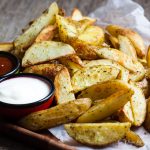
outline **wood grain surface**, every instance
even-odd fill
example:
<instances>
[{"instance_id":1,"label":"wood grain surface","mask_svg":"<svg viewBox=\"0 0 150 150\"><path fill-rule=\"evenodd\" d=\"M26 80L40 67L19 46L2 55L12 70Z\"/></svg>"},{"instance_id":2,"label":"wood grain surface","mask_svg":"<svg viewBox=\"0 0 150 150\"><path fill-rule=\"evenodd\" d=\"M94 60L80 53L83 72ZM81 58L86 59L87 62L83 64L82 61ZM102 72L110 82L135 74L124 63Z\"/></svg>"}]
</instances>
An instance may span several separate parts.
<instances>
[{"instance_id":1,"label":"wood grain surface","mask_svg":"<svg viewBox=\"0 0 150 150\"><path fill-rule=\"evenodd\" d=\"M0 0L0 42L12 41L15 37L21 33L21 31L29 21L33 20L33 19L41 14L50 4L54 0ZM91 12L102 5L105 1L106 0L56 0L56 1L59 5L61 7L65 9L67 14L70 14L71 10L75 7L79 8L83 13L85 15L89 14ZM34 148L28 145L27 145L17 142L17 139L14 139L0 135L0 150L33 150ZM135 1L142 5L145 11L145 15L150 21L150 0L133 0Z\"/></svg>"}]
</instances>

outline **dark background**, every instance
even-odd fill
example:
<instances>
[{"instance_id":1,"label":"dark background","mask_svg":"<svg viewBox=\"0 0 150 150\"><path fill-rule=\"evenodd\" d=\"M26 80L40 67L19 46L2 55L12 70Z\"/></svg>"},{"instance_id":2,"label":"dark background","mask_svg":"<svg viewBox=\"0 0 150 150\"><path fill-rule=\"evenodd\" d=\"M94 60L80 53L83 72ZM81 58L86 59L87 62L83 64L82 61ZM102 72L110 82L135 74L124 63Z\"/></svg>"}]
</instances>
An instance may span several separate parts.
<instances>
[{"instance_id":1,"label":"dark background","mask_svg":"<svg viewBox=\"0 0 150 150\"><path fill-rule=\"evenodd\" d=\"M0 0L0 42L4 42L11 41L20 33L22 28L24 28L27 23L31 20L40 15L50 4L54 0ZM70 14L71 10L75 7L80 8L78 9L82 10L83 14L86 15L93 11L97 8L100 7L105 0L56 0L59 6L65 9L67 14ZM35 149L30 146L19 143L16 139L12 139L0 135L0 150L31 150ZM150 20L150 0L133 0L136 2L140 4L144 8L145 12L145 16Z\"/></svg>"}]
</instances>

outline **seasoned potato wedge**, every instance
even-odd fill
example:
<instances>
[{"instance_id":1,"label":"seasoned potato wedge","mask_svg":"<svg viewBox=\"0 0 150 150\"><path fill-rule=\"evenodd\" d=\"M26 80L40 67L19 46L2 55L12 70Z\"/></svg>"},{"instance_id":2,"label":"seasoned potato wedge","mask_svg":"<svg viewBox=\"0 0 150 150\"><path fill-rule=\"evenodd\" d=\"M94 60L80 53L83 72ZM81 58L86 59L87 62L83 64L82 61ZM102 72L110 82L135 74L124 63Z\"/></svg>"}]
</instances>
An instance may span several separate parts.
<instances>
[{"instance_id":1,"label":"seasoned potato wedge","mask_svg":"<svg viewBox=\"0 0 150 150\"><path fill-rule=\"evenodd\" d=\"M88 87L97 83L99 83L114 79L116 79L120 71L117 68L109 66L93 66L95 67L90 67L84 68L81 70L76 71L73 75L71 80L73 88L73 91L76 92L83 90Z\"/></svg>"},{"instance_id":2,"label":"seasoned potato wedge","mask_svg":"<svg viewBox=\"0 0 150 150\"><path fill-rule=\"evenodd\" d=\"M36 36L35 42L39 42L43 41L52 40L56 31L56 25L50 25L48 26L43 29L42 30L37 37Z\"/></svg>"},{"instance_id":3,"label":"seasoned potato wedge","mask_svg":"<svg viewBox=\"0 0 150 150\"><path fill-rule=\"evenodd\" d=\"M136 32L130 29L124 28L120 26L116 25L108 25L106 28L107 31L112 35L117 37L119 35L127 36L130 40L135 48L138 56L141 58L143 58L145 55L145 49L144 42L140 35Z\"/></svg>"},{"instance_id":4,"label":"seasoned potato wedge","mask_svg":"<svg viewBox=\"0 0 150 150\"><path fill-rule=\"evenodd\" d=\"M123 108L120 109L117 113L118 118L120 122L130 122L133 126L134 122L134 118L131 106L131 102L130 101L126 103L123 107Z\"/></svg>"},{"instance_id":5,"label":"seasoned potato wedge","mask_svg":"<svg viewBox=\"0 0 150 150\"><path fill-rule=\"evenodd\" d=\"M109 80L111 81L102 82L104 83L99 83L89 87L81 92L81 94L77 97L80 98L85 98L87 97L93 100L93 101L101 99L104 99L110 96L120 90L129 90L130 88L127 83L122 81L123 80Z\"/></svg>"},{"instance_id":6,"label":"seasoned potato wedge","mask_svg":"<svg viewBox=\"0 0 150 150\"><path fill-rule=\"evenodd\" d=\"M22 66L25 67L30 66L36 64L42 63L47 61L59 58L67 55L74 54L75 54L75 52L73 48L69 45L61 42L47 41L41 41L43 42L36 43L31 46L26 52L22 60Z\"/></svg>"},{"instance_id":7,"label":"seasoned potato wedge","mask_svg":"<svg viewBox=\"0 0 150 150\"><path fill-rule=\"evenodd\" d=\"M120 140L124 137L126 133L130 128L130 123L86 123L84 124L76 123L65 124L64 126L68 134L74 139L79 142L83 144L94 146L105 146L112 143L116 142Z\"/></svg>"},{"instance_id":8,"label":"seasoned potato wedge","mask_svg":"<svg viewBox=\"0 0 150 150\"><path fill-rule=\"evenodd\" d=\"M144 142L142 140L139 135L138 135L134 132L130 130L126 132L125 138L125 142L130 143L128 144L132 144L138 147L140 147L144 146Z\"/></svg>"},{"instance_id":9,"label":"seasoned potato wedge","mask_svg":"<svg viewBox=\"0 0 150 150\"><path fill-rule=\"evenodd\" d=\"M149 84L146 78L145 77L142 81L138 82L134 82L134 83L137 87L141 88L146 98L150 97L149 96Z\"/></svg>"},{"instance_id":10,"label":"seasoned potato wedge","mask_svg":"<svg viewBox=\"0 0 150 150\"><path fill-rule=\"evenodd\" d=\"M55 89L55 99L57 103L57 104L61 104L75 99L75 96L73 92L72 91L72 87L71 82L70 75L67 68L65 68L61 70L56 76L54 81Z\"/></svg>"},{"instance_id":11,"label":"seasoned potato wedge","mask_svg":"<svg viewBox=\"0 0 150 150\"><path fill-rule=\"evenodd\" d=\"M80 10L76 8L74 8L72 12L71 17L72 20L79 21L83 19L83 16Z\"/></svg>"},{"instance_id":12,"label":"seasoned potato wedge","mask_svg":"<svg viewBox=\"0 0 150 150\"><path fill-rule=\"evenodd\" d=\"M93 59L97 59L98 57L96 53L94 51L92 46L85 43L78 39L78 37L90 24L91 23L87 20L82 20L79 22L67 19L67 18L62 17L58 15L56 17L56 22L58 27L60 39L64 42L69 44L74 47L75 50L78 56L83 59L87 59L89 60ZM101 33L100 37L103 37ZM94 39L96 38L94 37L93 37Z\"/></svg>"},{"instance_id":13,"label":"seasoned potato wedge","mask_svg":"<svg viewBox=\"0 0 150 150\"><path fill-rule=\"evenodd\" d=\"M96 49L96 48L94 49L97 54L100 58L103 58L113 60L119 63L119 64L123 66L129 70L133 72L137 72L137 71L141 72L145 69L144 68L140 62L136 61L133 60L132 57L131 57L116 49L110 48L98 48Z\"/></svg>"},{"instance_id":14,"label":"seasoned potato wedge","mask_svg":"<svg viewBox=\"0 0 150 150\"><path fill-rule=\"evenodd\" d=\"M30 130L37 131L37 130L46 129L62 124L67 123L75 119L88 110L91 105L92 102L91 101L89 98L85 98L83 99L79 99L67 102L68 103L61 104L45 110L43 110L36 112L30 114L19 121L19 124L24 127Z\"/></svg>"},{"instance_id":15,"label":"seasoned potato wedge","mask_svg":"<svg viewBox=\"0 0 150 150\"><path fill-rule=\"evenodd\" d=\"M83 32L84 33L81 33L78 37L78 41L82 42L80 43L84 42L85 44L96 45L101 45L104 41L104 33L103 29L97 26L90 26L86 28Z\"/></svg>"},{"instance_id":16,"label":"seasoned potato wedge","mask_svg":"<svg viewBox=\"0 0 150 150\"><path fill-rule=\"evenodd\" d=\"M147 102L147 111L145 120L144 125L144 126L150 133L150 97Z\"/></svg>"},{"instance_id":17,"label":"seasoned potato wedge","mask_svg":"<svg viewBox=\"0 0 150 150\"><path fill-rule=\"evenodd\" d=\"M81 59L90 60L98 59L99 58L94 49L97 49L97 47L90 45L87 44L83 42L77 40L77 39L73 41L72 40L71 44L74 48L76 52L76 53Z\"/></svg>"},{"instance_id":18,"label":"seasoned potato wedge","mask_svg":"<svg viewBox=\"0 0 150 150\"><path fill-rule=\"evenodd\" d=\"M27 73L34 73L42 75L47 77L53 80L54 80L55 76L59 73L58 72L64 68L64 66L60 64L41 64L39 65L35 65L30 67L24 68L26 69L22 72Z\"/></svg>"},{"instance_id":19,"label":"seasoned potato wedge","mask_svg":"<svg viewBox=\"0 0 150 150\"><path fill-rule=\"evenodd\" d=\"M94 85L82 91L78 98L82 98L87 97L93 99L91 100L96 100L105 98L109 96L119 90L131 89L135 92L134 93L130 100L130 104L131 106L126 106L121 113L124 113L125 116L123 117L127 117L125 119L121 118L120 120L122 121L131 120L132 123L132 115L133 113L133 116L134 120L133 125L138 126L140 126L143 122L145 118L146 112L146 103L144 95L141 89L136 86L137 85L132 84L132 85L127 83L120 80L113 80L111 81L110 81L99 84ZM131 107L132 111L132 113L131 112L129 108L130 107ZM122 119L124 120L121 120Z\"/></svg>"},{"instance_id":20,"label":"seasoned potato wedge","mask_svg":"<svg viewBox=\"0 0 150 150\"><path fill-rule=\"evenodd\" d=\"M147 58L147 65L150 69L150 45L148 48L147 55L146 60Z\"/></svg>"},{"instance_id":21,"label":"seasoned potato wedge","mask_svg":"<svg viewBox=\"0 0 150 150\"><path fill-rule=\"evenodd\" d=\"M13 50L14 46L14 44L12 43L0 43L0 51L4 51L9 52L12 50Z\"/></svg>"},{"instance_id":22,"label":"seasoned potato wedge","mask_svg":"<svg viewBox=\"0 0 150 150\"><path fill-rule=\"evenodd\" d=\"M113 36L109 35L108 36L108 37L110 41L114 48L119 49L119 42L117 38Z\"/></svg>"},{"instance_id":23,"label":"seasoned potato wedge","mask_svg":"<svg viewBox=\"0 0 150 150\"><path fill-rule=\"evenodd\" d=\"M80 59L81 58L74 54L69 56L63 57L62 57L58 59L60 63L64 65L68 68L70 69L70 73L72 74L79 69L82 69L84 66L82 60Z\"/></svg>"},{"instance_id":24,"label":"seasoned potato wedge","mask_svg":"<svg viewBox=\"0 0 150 150\"><path fill-rule=\"evenodd\" d=\"M131 88L134 92L134 94L131 99L131 106L134 118L134 124L135 126L139 126L142 125L143 121L144 122L146 114L146 102L145 97L141 89L136 86L137 85L131 84L130 85Z\"/></svg>"},{"instance_id":25,"label":"seasoned potato wedge","mask_svg":"<svg viewBox=\"0 0 150 150\"><path fill-rule=\"evenodd\" d=\"M106 65L110 66L115 67L118 69L120 69L120 76L119 74L118 79L120 79L124 81L128 82L129 75L129 71L125 68L116 62L112 60L106 59L101 59L99 60L95 60L87 61L83 61L83 65L86 67L89 67L101 65Z\"/></svg>"},{"instance_id":26,"label":"seasoned potato wedge","mask_svg":"<svg viewBox=\"0 0 150 150\"><path fill-rule=\"evenodd\" d=\"M82 20L78 21L73 20L68 18L63 17L59 15L56 15L56 23L58 27L59 33L60 38L63 42L70 43L70 41L75 39L80 34L90 25L91 25L91 21L87 19Z\"/></svg>"},{"instance_id":27,"label":"seasoned potato wedge","mask_svg":"<svg viewBox=\"0 0 150 150\"><path fill-rule=\"evenodd\" d=\"M37 36L43 28L51 24L54 24L55 20L55 15L58 14L59 9L56 3L52 3L48 9L48 10L43 13L40 17L36 19L28 29L21 35L17 38L15 39L14 43L15 49L14 54L16 54L18 56L22 56L22 55L25 51L24 49L28 48L34 41Z\"/></svg>"},{"instance_id":28,"label":"seasoned potato wedge","mask_svg":"<svg viewBox=\"0 0 150 150\"><path fill-rule=\"evenodd\" d=\"M77 120L78 123L85 123L96 122L106 118L107 117L108 117L117 111L121 108L130 100L132 95L133 95L133 91L131 90L123 90L119 91L113 94L105 99L101 101L100 100L98 104L97 102L97 105L92 106L89 110L79 117Z\"/></svg>"},{"instance_id":29,"label":"seasoned potato wedge","mask_svg":"<svg viewBox=\"0 0 150 150\"><path fill-rule=\"evenodd\" d=\"M126 54L130 56L135 60L137 60L137 56L136 51L130 40L125 36L119 35L118 37L119 45L119 49Z\"/></svg>"},{"instance_id":30,"label":"seasoned potato wedge","mask_svg":"<svg viewBox=\"0 0 150 150\"><path fill-rule=\"evenodd\" d=\"M94 24L96 21L96 19L85 16L83 16L80 10L76 8L74 8L71 15L71 19L76 21L80 21L86 19L91 21L91 24Z\"/></svg>"}]
</instances>

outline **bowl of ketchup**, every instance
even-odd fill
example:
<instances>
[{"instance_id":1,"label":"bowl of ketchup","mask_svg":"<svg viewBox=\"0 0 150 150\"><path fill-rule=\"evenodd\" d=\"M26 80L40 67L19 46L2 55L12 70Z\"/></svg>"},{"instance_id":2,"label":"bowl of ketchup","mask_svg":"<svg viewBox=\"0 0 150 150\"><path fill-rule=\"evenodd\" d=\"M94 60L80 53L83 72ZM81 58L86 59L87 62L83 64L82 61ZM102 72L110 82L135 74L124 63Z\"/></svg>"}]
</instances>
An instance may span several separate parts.
<instances>
[{"instance_id":1,"label":"bowl of ketchup","mask_svg":"<svg viewBox=\"0 0 150 150\"><path fill-rule=\"evenodd\" d=\"M12 54L8 52L0 51L0 79L16 73L18 72L20 67L20 63L17 57Z\"/></svg>"}]
</instances>

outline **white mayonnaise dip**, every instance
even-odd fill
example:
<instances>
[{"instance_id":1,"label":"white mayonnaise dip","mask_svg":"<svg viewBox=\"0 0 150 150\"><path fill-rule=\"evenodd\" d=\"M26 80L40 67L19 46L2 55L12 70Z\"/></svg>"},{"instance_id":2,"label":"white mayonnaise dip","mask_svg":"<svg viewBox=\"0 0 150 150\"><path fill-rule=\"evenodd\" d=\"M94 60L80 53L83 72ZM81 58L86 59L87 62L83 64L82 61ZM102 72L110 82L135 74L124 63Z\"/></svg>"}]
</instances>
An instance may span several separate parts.
<instances>
[{"instance_id":1,"label":"white mayonnaise dip","mask_svg":"<svg viewBox=\"0 0 150 150\"><path fill-rule=\"evenodd\" d=\"M4 81L0 83L0 101L11 104L25 104L35 102L42 99L48 95L50 91L50 87L48 83L45 81L37 78L27 77L18 77L10 79Z\"/></svg>"}]
</instances>

